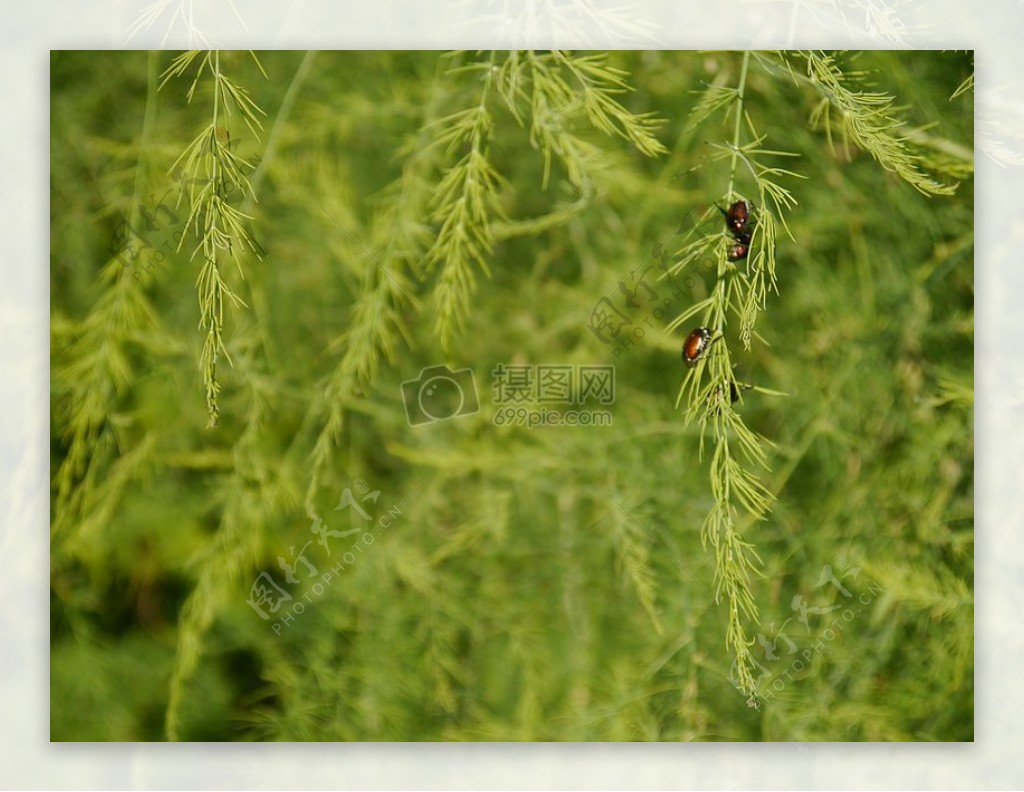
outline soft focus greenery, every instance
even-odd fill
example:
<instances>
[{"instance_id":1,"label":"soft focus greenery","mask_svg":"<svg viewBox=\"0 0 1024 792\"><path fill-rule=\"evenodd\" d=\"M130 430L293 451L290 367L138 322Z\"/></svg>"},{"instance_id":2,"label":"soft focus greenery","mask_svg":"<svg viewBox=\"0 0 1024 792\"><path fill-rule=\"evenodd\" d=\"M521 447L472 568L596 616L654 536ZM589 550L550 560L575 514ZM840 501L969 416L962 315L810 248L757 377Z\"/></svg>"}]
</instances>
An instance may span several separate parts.
<instances>
[{"instance_id":1,"label":"soft focus greenery","mask_svg":"<svg viewBox=\"0 0 1024 792\"><path fill-rule=\"evenodd\" d=\"M532 53L53 52L51 64L51 739L62 740L973 740L973 60L970 53ZM611 426L512 426L493 386L498 365L615 366L615 403L570 406L612 412ZM437 364L473 371L480 411L411 427L401 385ZM729 263L720 207L741 196L753 202L757 219L749 258ZM644 334L604 344L589 326L603 297ZM680 343L700 323L722 331L695 369L682 366ZM254 584L271 578L291 599L265 621L249 603ZM566 411L532 399L515 407Z\"/></svg>"}]
</instances>

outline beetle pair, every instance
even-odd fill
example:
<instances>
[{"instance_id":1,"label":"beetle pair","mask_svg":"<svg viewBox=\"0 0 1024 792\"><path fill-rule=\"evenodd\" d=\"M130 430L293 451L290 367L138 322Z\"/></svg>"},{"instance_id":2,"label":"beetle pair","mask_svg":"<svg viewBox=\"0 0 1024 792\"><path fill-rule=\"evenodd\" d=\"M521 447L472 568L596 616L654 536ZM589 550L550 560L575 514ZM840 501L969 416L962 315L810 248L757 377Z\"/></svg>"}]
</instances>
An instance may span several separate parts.
<instances>
[{"instance_id":1,"label":"beetle pair","mask_svg":"<svg viewBox=\"0 0 1024 792\"><path fill-rule=\"evenodd\" d=\"M748 202L744 200L738 200L729 206L727 210L715 205L723 215L725 219L726 228L736 240L736 244L730 245L727 252L728 261L737 261L747 257L752 234L751 210Z\"/></svg>"}]
</instances>

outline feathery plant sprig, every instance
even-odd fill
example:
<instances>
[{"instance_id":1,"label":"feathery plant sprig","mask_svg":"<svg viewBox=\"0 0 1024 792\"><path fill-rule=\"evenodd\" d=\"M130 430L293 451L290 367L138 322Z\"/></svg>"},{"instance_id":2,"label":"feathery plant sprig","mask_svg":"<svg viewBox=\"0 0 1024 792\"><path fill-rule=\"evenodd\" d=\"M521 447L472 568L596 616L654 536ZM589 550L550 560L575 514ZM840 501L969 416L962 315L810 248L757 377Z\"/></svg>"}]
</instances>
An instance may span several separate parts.
<instances>
[{"instance_id":1,"label":"feathery plant sprig","mask_svg":"<svg viewBox=\"0 0 1024 792\"><path fill-rule=\"evenodd\" d=\"M593 145L571 132L581 117L602 134L626 140L645 156L655 156L666 150L654 133L659 123L652 115L631 113L616 97L629 90L626 73L607 64L607 54L584 55L555 51L549 53L509 52L499 65L497 53L491 53L487 61L452 68L449 74L468 73L481 75L482 85L475 105L451 114L437 122L433 145L444 147L447 158L465 152L446 173L434 192L432 219L441 226L426 256L429 271L440 270L434 289L435 327L444 348L449 350L454 333L462 326L475 285L475 267L490 275L487 261L495 239L495 225L500 223L503 237L547 227L542 219L516 226L505 223L501 199L504 180L489 160L489 146L493 132L493 116L488 104L496 94L521 125L529 118L530 144L544 156L543 187L547 186L554 157L564 165L568 181L581 192L581 201L574 206L556 208L549 220L562 223L586 206L593 191L590 173L599 154Z\"/></svg>"},{"instance_id":2,"label":"feathery plant sprig","mask_svg":"<svg viewBox=\"0 0 1024 792\"><path fill-rule=\"evenodd\" d=\"M340 441L344 424L345 404L354 396L372 387L382 361L393 362L399 340L410 336L402 314L409 307L423 311L412 276L420 272L422 260L431 243L430 229L426 221L434 188L431 177L439 166L441 150L433 145L435 121L448 97L446 86L437 85L423 107L423 124L401 149L404 160L400 176L384 189L375 228L385 240L382 250L371 256L364 256L359 292L346 330L330 344L330 350L340 355L332 370L326 375L319 390L323 395L311 404L307 421L320 422L310 455L311 470L304 500L305 511L311 520L319 517L315 499L331 457L332 450ZM326 218L333 223L339 222L328 213Z\"/></svg>"},{"instance_id":3,"label":"feathery plant sprig","mask_svg":"<svg viewBox=\"0 0 1024 792\"><path fill-rule=\"evenodd\" d=\"M394 362L399 338L409 338L403 317L404 309L411 306L419 310L423 307L413 292L415 285L403 269L401 252L388 247L380 258L368 264L363 274L362 290L353 307L348 329L329 346L330 352L342 352L338 363L326 379L322 399L313 404L313 412L325 414L325 420L316 437L311 454L312 469L305 497L305 509L311 520L318 517L314 499L324 471L329 463L333 446L339 442L344 423L344 409L348 400L370 387L376 379L381 359ZM402 208L399 204L384 213L382 220L395 217L395 211Z\"/></svg>"},{"instance_id":4,"label":"feathery plant sprig","mask_svg":"<svg viewBox=\"0 0 1024 792\"><path fill-rule=\"evenodd\" d=\"M757 134L745 110L745 91L751 53L744 53L737 88L710 87L694 109L691 128L724 109L734 114L732 143L715 146L714 158L730 157L729 183L724 197L727 206L742 197L736 190L737 178L748 175L757 188L756 219L747 258L741 263L728 261L722 232L701 237L679 249L672 273L714 254L717 260L716 279L710 295L677 317L668 327L673 330L698 316L712 334L708 352L686 373L675 406L686 400L685 421L699 424L701 457L708 434L714 446L710 463L710 484L714 503L701 528L702 545L713 548L716 564L716 601L724 600L727 610L726 646L734 659L735 681L753 708L759 705L748 626L758 624L758 611L750 585L762 563L753 544L743 539L741 515L752 521L764 519L775 499L756 473L768 469L767 451L770 441L748 428L732 401L740 386L735 378L726 332L731 317L738 321L741 343L749 350L757 317L765 310L768 292L777 291L776 242L778 226L785 228L784 212L797 204L790 191L776 182L778 178L798 174L763 164L764 157L793 155L760 147L765 137ZM741 145L744 120L753 140ZM708 209L700 220L718 216L714 209ZM755 388L762 393L776 394L764 388Z\"/></svg>"},{"instance_id":5,"label":"feathery plant sprig","mask_svg":"<svg viewBox=\"0 0 1024 792\"><path fill-rule=\"evenodd\" d=\"M183 705L187 698L187 683L204 653L204 638L219 613L237 590L235 586L244 573L255 567L259 562L266 523L272 514L294 498L288 484L290 476L275 468L258 449L267 419L272 410L273 383L256 370L260 364L261 350L254 344L243 346L239 366L248 399L248 407L241 431L231 449L231 469L221 479L219 488L221 505L217 529L212 541L196 562L196 585L183 605L179 623L175 659L168 689L168 703L163 722L167 739L173 741L180 738Z\"/></svg>"},{"instance_id":6,"label":"feathery plant sprig","mask_svg":"<svg viewBox=\"0 0 1024 792\"><path fill-rule=\"evenodd\" d=\"M127 347L143 333L154 330L159 323L148 297L118 256L112 256L101 270L99 280L103 292L88 315L79 322L52 322L54 413L62 427L61 433L67 445L67 452L55 476L57 490L52 528L54 534L87 522L86 516L104 501L99 485L103 469L122 442L113 414L118 400L129 388L133 373ZM158 65L156 53L150 53L148 59L147 95L139 147L141 154L136 166L133 191L125 213L125 229L134 228L139 218L146 162L144 156L155 123Z\"/></svg>"},{"instance_id":7,"label":"feathery plant sprig","mask_svg":"<svg viewBox=\"0 0 1024 792\"><path fill-rule=\"evenodd\" d=\"M618 136L630 142L645 156L655 156L667 151L654 134L660 123L653 114L632 114L613 97L628 91L627 72L608 66L606 56L601 54L582 56L571 56L558 50L551 53L555 62L572 76L582 93L582 104L587 116L595 128L610 136Z\"/></svg>"},{"instance_id":8,"label":"feathery plant sprig","mask_svg":"<svg viewBox=\"0 0 1024 792\"><path fill-rule=\"evenodd\" d=\"M456 112L437 122L442 131L433 143L443 147L449 157L467 146L469 150L445 174L434 192L432 219L441 225L436 237L426 256L427 268L440 270L434 293L436 313L435 326L443 347L449 350L453 334L467 312L474 285L473 265L477 266L490 276L487 260L493 245L490 217L503 214L498 197L503 180L489 161L487 148L494 123L486 104L494 77L496 53L492 53L488 64L475 64L473 70L483 70L483 84L478 105Z\"/></svg>"},{"instance_id":9,"label":"feathery plant sprig","mask_svg":"<svg viewBox=\"0 0 1024 792\"><path fill-rule=\"evenodd\" d=\"M206 331L200 362L202 368L210 426L215 426L219 419L217 364L221 354L231 363L224 341L224 305L245 306L244 300L227 284L221 263L225 254L235 262L240 279L244 279L240 257L260 250L244 224L251 219L228 201L230 192L236 191L242 199L256 200L248 177L254 167L232 150L230 124L234 110L255 138L263 127L258 116L265 114L252 99L247 91L221 70L221 52L192 50L177 56L162 76L161 88L172 78L182 76L194 66L195 74L186 96L190 103L204 74L212 83L212 118L179 156L170 170L180 169L185 186L179 196L187 199L188 209L186 228L197 240L191 256L200 255L202 263L196 280L200 310L199 328ZM187 238L183 233L179 249Z\"/></svg>"},{"instance_id":10,"label":"feathery plant sprig","mask_svg":"<svg viewBox=\"0 0 1024 792\"><path fill-rule=\"evenodd\" d=\"M803 51L793 56L804 59L806 65L803 74L793 68L786 54L778 54L780 62L793 79L810 84L821 97L811 114L810 121L812 128L823 129L831 147L836 135L841 135L845 143L852 143L868 153L886 170L895 174L925 195L952 195L958 187L957 183L943 183L927 172L926 167L956 175L960 171L943 168L941 163L921 148L913 145L911 132L904 133L906 123L898 117L893 95L887 93L863 89L860 84L865 76L861 73L844 69L835 55L814 51ZM770 55L758 55L763 63L773 63Z\"/></svg>"}]
</instances>

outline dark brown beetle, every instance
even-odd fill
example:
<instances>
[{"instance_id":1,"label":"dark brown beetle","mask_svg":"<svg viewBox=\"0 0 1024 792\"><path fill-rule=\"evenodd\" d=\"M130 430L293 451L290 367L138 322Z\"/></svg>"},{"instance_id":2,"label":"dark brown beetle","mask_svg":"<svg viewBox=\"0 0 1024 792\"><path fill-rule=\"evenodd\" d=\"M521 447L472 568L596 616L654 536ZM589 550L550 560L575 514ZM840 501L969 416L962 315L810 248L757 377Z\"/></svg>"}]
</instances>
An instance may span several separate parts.
<instances>
[{"instance_id":1,"label":"dark brown beetle","mask_svg":"<svg viewBox=\"0 0 1024 792\"><path fill-rule=\"evenodd\" d=\"M747 244L738 243L728 247L727 257L729 261L736 261L744 259L748 256L749 249Z\"/></svg>"},{"instance_id":2,"label":"dark brown beetle","mask_svg":"<svg viewBox=\"0 0 1024 792\"><path fill-rule=\"evenodd\" d=\"M717 207L724 217L727 229L738 242L745 246L749 245L751 238L751 214L749 202L743 200L738 200L729 206L727 210Z\"/></svg>"}]
</instances>

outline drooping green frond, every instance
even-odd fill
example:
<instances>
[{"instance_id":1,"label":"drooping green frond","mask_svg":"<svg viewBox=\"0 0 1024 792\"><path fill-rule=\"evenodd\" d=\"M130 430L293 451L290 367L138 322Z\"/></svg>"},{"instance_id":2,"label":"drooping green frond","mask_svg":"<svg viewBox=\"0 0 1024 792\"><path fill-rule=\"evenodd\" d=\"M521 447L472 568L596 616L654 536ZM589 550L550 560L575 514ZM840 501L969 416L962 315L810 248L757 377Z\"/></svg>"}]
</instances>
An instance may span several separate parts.
<instances>
[{"instance_id":1,"label":"drooping green frond","mask_svg":"<svg viewBox=\"0 0 1024 792\"><path fill-rule=\"evenodd\" d=\"M650 551L647 545L647 539L639 528L635 520L630 519L620 511L615 511L614 516L614 529L613 538L616 554L616 560L622 578L629 583L636 597L651 620L651 624L658 634L663 634L664 629L656 607L656 578L650 566Z\"/></svg>"},{"instance_id":2,"label":"drooping green frond","mask_svg":"<svg viewBox=\"0 0 1024 792\"><path fill-rule=\"evenodd\" d=\"M625 140L646 156L656 156L667 150L654 134L661 123L650 114L633 114L615 97L628 91L627 72L609 65L607 55L583 55L558 51L544 53L512 51L501 56L493 52L487 61L472 62L450 69L449 74L475 76L481 84L472 106L452 113L427 127L431 134L431 146L442 146L447 156L459 158L446 169L434 192L432 217L439 230L425 257L428 271L438 273L434 288L435 329L444 349L449 352L455 333L460 329L476 285L476 269L489 276L488 261L496 238L504 238L561 224L589 206L594 191L593 174L598 157L595 148L573 130L583 118L600 133ZM528 125L531 145L541 153L544 162L542 188L547 187L555 159L564 167L568 181L579 190L580 199L533 220L507 222L501 197L505 181L490 159L494 120L489 104L495 94L520 124Z\"/></svg>"},{"instance_id":3,"label":"drooping green frond","mask_svg":"<svg viewBox=\"0 0 1024 792\"><path fill-rule=\"evenodd\" d=\"M183 189L178 198L186 200L188 212L186 227L196 239L192 257L200 256L200 263L196 282L200 311L199 327L206 331L200 361L205 389L210 425L215 427L219 420L219 394L221 389L216 367L221 356L230 361L224 341L225 305L244 306L244 302L228 282L223 272L223 260L226 255L235 263L240 278L244 278L241 259L258 251L258 246L246 228L245 221L252 220L229 203L228 197L233 191L243 199L256 200L249 179L253 166L232 151L231 123L236 112L254 137L262 127L259 115L265 115L246 90L221 70L221 55L217 50L203 53L191 51L178 56L164 74L162 86L172 78L182 76L195 65L195 74L186 96L191 103L203 74L212 84L212 118L177 158L170 171L182 173ZM186 242L183 234L179 248Z\"/></svg>"},{"instance_id":4,"label":"drooping green frond","mask_svg":"<svg viewBox=\"0 0 1024 792\"><path fill-rule=\"evenodd\" d=\"M735 86L711 85L702 92L699 99L690 112L688 122L688 130L692 131L705 121L716 113L732 107L739 97Z\"/></svg>"},{"instance_id":5,"label":"drooping green frond","mask_svg":"<svg viewBox=\"0 0 1024 792\"><path fill-rule=\"evenodd\" d=\"M231 468L220 479L220 514L212 542L195 561L195 584L182 607L174 662L164 723L166 738L173 741L181 738L182 711L189 693L188 684L205 650L205 638L217 617L230 603L231 597L239 592L244 575L256 567L261 558L265 521L289 498L286 467L269 468L257 449L273 405L266 385L253 368L255 361L246 359L241 364L247 389L248 408L242 430L230 450Z\"/></svg>"},{"instance_id":6,"label":"drooping green frond","mask_svg":"<svg viewBox=\"0 0 1024 792\"><path fill-rule=\"evenodd\" d=\"M437 332L445 349L450 349L453 336L467 312L475 283L474 266L489 275L488 258L493 247L490 216L501 214L498 199L501 177L491 166L483 149L486 139L481 131L478 136L474 132L470 151L447 172L437 187L434 198L434 220L441 226L435 241L426 255L428 270L438 269L439 273L434 292Z\"/></svg>"},{"instance_id":7,"label":"drooping green frond","mask_svg":"<svg viewBox=\"0 0 1024 792\"><path fill-rule=\"evenodd\" d=\"M767 450L771 442L749 429L735 405L740 387L736 379L727 331L735 322L743 349L751 350L757 319L767 308L768 293L778 291L777 264L777 224L785 225L785 216L797 203L791 191L778 180L801 175L766 163L771 158L796 156L792 153L763 148L765 137L757 132L747 114L747 78L752 54L744 53L737 87L718 86L705 92L691 116L691 129L721 109L729 109L733 118L733 140L728 144L712 144L711 161L730 159L729 185L723 197L726 206L738 200L747 200L752 212L748 249L738 262L728 261L725 248L735 242L727 233L708 233L678 249L671 273L691 271L699 261L713 261L716 277L710 295L676 317L668 327L685 329L697 320L713 334L707 356L696 361L681 383L675 406L683 405L684 420L700 427L699 448L702 459L708 434L713 444L709 473L713 504L701 530L702 543L715 549L716 598L724 599L727 617L726 645L733 658L734 681L752 706L758 706L760 693L754 675L749 630L759 622L751 581L761 564L755 548L740 535L740 513L748 525L765 519L776 497L759 476L769 468ZM744 199L736 184L752 182L758 200ZM718 210L708 209L700 219L719 218ZM741 142L745 119L752 140Z\"/></svg>"},{"instance_id":8,"label":"drooping green frond","mask_svg":"<svg viewBox=\"0 0 1024 792\"><path fill-rule=\"evenodd\" d=\"M650 157L667 152L667 148L653 134L661 124L653 114L636 115L630 112L613 97L630 89L626 80L628 73L607 65L608 55L599 54L583 56L569 55L555 50L553 55L557 63L567 69L582 90L583 107L594 126L609 135L617 135L633 143L640 152Z\"/></svg>"},{"instance_id":9,"label":"drooping green frond","mask_svg":"<svg viewBox=\"0 0 1024 792\"><path fill-rule=\"evenodd\" d=\"M861 89L850 75L842 69L833 55L808 50L803 56L806 61L806 74L823 96L811 114L811 123L816 127L824 130L831 143L836 133L866 151L885 169L896 174L924 194L939 195L951 195L958 185L941 183L922 169L922 157L909 146L904 123L896 117L897 109L894 103L894 97L886 93Z\"/></svg>"},{"instance_id":10,"label":"drooping green frond","mask_svg":"<svg viewBox=\"0 0 1024 792\"><path fill-rule=\"evenodd\" d=\"M52 532L59 533L88 518L90 503L95 502L95 490L117 444L115 414L119 400L130 388L134 371L128 348L142 335L158 327L158 321L146 292L127 263L140 255L131 230L138 218L145 163L140 155L134 171L134 190L115 241L121 243L112 250L113 257L106 261L99 275L100 296L82 321L51 323L51 340L54 371L51 384L55 399L54 408L59 434L67 445L67 452L55 474L56 494ZM143 151L156 117L156 53L149 57L147 96L139 147Z\"/></svg>"}]
</instances>

